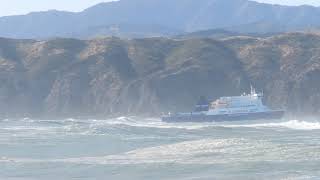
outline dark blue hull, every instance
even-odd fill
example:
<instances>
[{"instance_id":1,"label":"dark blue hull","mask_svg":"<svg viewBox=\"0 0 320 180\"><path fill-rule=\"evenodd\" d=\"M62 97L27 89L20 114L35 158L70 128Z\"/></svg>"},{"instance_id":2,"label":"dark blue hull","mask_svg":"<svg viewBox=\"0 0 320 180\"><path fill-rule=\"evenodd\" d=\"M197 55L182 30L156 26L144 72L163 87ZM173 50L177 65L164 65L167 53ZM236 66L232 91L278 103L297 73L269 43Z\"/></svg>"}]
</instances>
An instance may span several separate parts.
<instances>
[{"instance_id":1,"label":"dark blue hull","mask_svg":"<svg viewBox=\"0 0 320 180\"><path fill-rule=\"evenodd\" d=\"M266 120L273 119L281 119L284 115L284 111L270 111L268 112L247 113L217 115L194 114L190 113L191 114L180 114L162 117L162 121L169 122L212 122L231 121L235 121L254 120L258 120L262 119Z\"/></svg>"}]
</instances>

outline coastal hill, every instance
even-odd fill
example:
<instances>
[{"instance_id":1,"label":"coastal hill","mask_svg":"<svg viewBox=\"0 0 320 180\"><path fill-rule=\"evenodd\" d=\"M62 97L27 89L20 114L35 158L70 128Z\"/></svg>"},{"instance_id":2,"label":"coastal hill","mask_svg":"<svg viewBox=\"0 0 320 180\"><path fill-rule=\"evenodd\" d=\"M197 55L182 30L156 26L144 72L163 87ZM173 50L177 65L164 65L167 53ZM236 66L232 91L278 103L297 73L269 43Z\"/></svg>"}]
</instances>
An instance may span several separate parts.
<instances>
[{"instance_id":1,"label":"coastal hill","mask_svg":"<svg viewBox=\"0 0 320 180\"><path fill-rule=\"evenodd\" d=\"M320 35L308 33L287 33L264 38L243 36L232 37L219 40L207 38L182 39L154 38L135 39L129 40L112 37L88 40L66 39L61 38L50 40L28 40L0 39L0 116L47 117L59 116L64 117L101 117L123 115L158 115L164 112L191 111L194 104L202 94L213 100L221 96L238 95L249 90L250 84L254 85L258 90L263 90L266 96L265 100L268 105L277 108L285 108L289 113L314 115L319 114L320 104L320 86L319 82L320 74Z\"/></svg>"},{"instance_id":2,"label":"coastal hill","mask_svg":"<svg viewBox=\"0 0 320 180\"><path fill-rule=\"evenodd\" d=\"M316 29L320 27L320 8L309 6L284 6L267 4L246 0L121 0L119 1L102 3L77 13L65 12L60 11L34 12L26 15L2 17L0 19L0 37L24 39L45 39L57 37L77 38L88 39L94 37L108 36L129 37L143 37L166 36L172 36L188 32L212 29L223 29L229 31L234 31L240 33L260 33L264 34L269 33L288 32L312 29Z\"/></svg>"}]
</instances>

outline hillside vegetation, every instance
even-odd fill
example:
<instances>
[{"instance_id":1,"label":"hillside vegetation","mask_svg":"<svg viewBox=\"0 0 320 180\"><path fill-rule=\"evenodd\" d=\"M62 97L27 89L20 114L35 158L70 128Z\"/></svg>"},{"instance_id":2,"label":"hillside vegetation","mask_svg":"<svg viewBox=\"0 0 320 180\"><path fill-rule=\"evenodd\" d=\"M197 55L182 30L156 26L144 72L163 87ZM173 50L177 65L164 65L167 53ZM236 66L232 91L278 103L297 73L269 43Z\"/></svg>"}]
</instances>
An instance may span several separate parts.
<instances>
[{"instance_id":1,"label":"hillside vegetation","mask_svg":"<svg viewBox=\"0 0 320 180\"><path fill-rule=\"evenodd\" d=\"M178 40L163 38L156 38L125 40L117 38L105 38L89 40L63 39L57 39L45 41L0 39L0 116L35 117L100 117L124 115L158 115L164 112L191 111L194 104L201 94L213 99L221 96L236 95L249 90L250 84L254 85L259 90L264 90L266 103L275 108L283 108L294 114L302 114L315 115L320 114L320 36L315 34L291 33L264 38L244 37L235 37L216 40L205 38Z\"/></svg>"}]
</instances>

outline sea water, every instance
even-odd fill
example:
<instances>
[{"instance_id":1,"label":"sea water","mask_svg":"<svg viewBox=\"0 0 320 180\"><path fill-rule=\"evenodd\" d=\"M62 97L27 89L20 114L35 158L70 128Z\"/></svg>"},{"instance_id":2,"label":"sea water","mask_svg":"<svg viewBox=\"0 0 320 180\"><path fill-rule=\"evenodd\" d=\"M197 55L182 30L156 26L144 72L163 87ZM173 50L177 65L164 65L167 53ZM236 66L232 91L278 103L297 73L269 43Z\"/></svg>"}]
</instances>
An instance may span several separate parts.
<instances>
[{"instance_id":1,"label":"sea water","mask_svg":"<svg viewBox=\"0 0 320 180\"><path fill-rule=\"evenodd\" d=\"M100 120L89 119L85 120L69 119L59 120L9 119L0 120L0 179L13 180L58 180L81 179L149 180L166 179L170 180L235 179L316 179L320 179L320 121L288 120L208 123L183 123L171 124L162 122L156 118L120 117L120 118Z\"/></svg>"}]
</instances>

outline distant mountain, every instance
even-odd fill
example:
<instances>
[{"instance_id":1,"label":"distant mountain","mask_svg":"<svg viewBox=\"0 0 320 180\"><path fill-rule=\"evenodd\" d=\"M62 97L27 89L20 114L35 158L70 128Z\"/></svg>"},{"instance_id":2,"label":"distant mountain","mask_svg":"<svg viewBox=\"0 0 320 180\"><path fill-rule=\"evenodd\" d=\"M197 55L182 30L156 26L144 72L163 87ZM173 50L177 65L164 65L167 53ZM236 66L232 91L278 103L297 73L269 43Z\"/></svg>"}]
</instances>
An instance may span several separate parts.
<instances>
[{"instance_id":1,"label":"distant mountain","mask_svg":"<svg viewBox=\"0 0 320 180\"><path fill-rule=\"evenodd\" d=\"M238 95L248 90L251 83L259 90L264 90L266 103L272 107L283 108L295 115L320 115L320 50L320 36L316 34L293 33L274 36L266 38L244 37L236 37L219 40L208 38L200 38L181 40L174 40L167 38L127 39L111 38L101 38L89 40L63 39L43 40L45 41L0 39L0 117L41 117L50 118L54 116L67 117L100 117L126 115L158 115L164 112L191 111L193 106L202 94L214 100L220 96Z\"/></svg>"},{"instance_id":2,"label":"distant mountain","mask_svg":"<svg viewBox=\"0 0 320 180\"><path fill-rule=\"evenodd\" d=\"M252 33L269 33L302 30L320 27L320 8L309 6L301 6L295 7L266 4L245 0L121 0L114 2L102 3L87 9L79 13L72 13L68 12L54 11L31 13L27 15L4 17L0 18L0 36L14 38L39 38L68 37L87 38L95 36L106 36L113 35L127 37L139 37L176 35L185 32L190 32L209 29L225 29L229 31Z\"/></svg>"}]
</instances>

